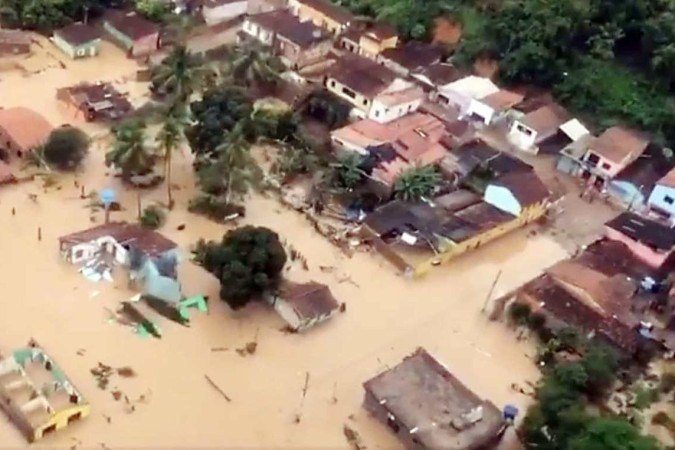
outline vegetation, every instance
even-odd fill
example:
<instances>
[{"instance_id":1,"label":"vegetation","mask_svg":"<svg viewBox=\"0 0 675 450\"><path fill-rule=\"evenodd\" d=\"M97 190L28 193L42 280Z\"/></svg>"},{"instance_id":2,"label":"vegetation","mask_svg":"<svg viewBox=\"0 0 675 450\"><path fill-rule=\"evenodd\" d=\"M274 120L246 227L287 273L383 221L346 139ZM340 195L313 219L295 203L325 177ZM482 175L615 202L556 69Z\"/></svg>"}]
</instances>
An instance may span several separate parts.
<instances>
[{"instance_id":1,"label":"vegetation","mask_svg":"<svg viewBox=\"0 0 675 450\"><path fill-rule=\"evenodd\" d=\"M157 22L164 22L168 20L172 12L170 3L160 0L135 0L135 10L148 19Z\"/></svg>"},{"instance_id":2,"label":"vegetation","mask_svg":"<svg viewBox=\"0 0 675 450\"><path fill-rule=\"evenodd\" d=\"M203 215L217 222L223 222L229 218L235 216L237 217L245 215L245 207L226 202L224 198L217 196L206 194L200 194L189 202L188 209L190 212Z\"/></svg>"},{"instance_id":3,"label":"vegetation","mask_svg":"<svg viewBox=\"0 0 675 450\"><path fill-rule=\"evenodd\" d=\"M394 193L396 197L405 201L417 201L425 197L429 197L439 185L441 181L441 177L437 170L434 166L421 166L411 168L403 172L397 179L394 185Z\"/></svg>"},{"instance_id":4,"label":"vegetation","mask_svg":"<svg viewBox=\"0 0 675 450\"><path fill-rule=\"evenodd\" d=\"M233 84L257 91L264 91L274 86L279 81L279 73L284 70L283 64L270 52L269 48L254 44L249 44L243 46L237 47L226 63L224 68L225 76L229 84Z\"/></svg>"},{"instance_id":5,"label":"vegetation","mask_svg":"<svg viewBox=\"0 0 675 450\"><path fill-rule=\"evenodd\" d=\"M204 85L208 72L201 57L190 52L185 45L179 43L173 47L170 53L162 60L161 64L155 67L152 74L152 83L150 88L152 92L161 95L168 95L174 98L174 101L183 103L187 102L192 94L197 91Z\"/></svg>"},{"instance_id":6,"label":"vegetation","mask_svg":"<svg viewBox=\"0 0 675 450\"><path fill-rule=\"evenodd\" d=\"M187 125L188 119L188 115L185 107L180 103L175 103L167 112L163 124L156 137L157 142L163 151L165 166L165 177L167 189L167 197L169 209L173 208L173 203L171 177L172 157L173 153L184 139L184 131Z\"/></svg>"},{"instance_id":7,"label":"vegetation","mask_svg":"<svg viewBox=\"0 0 675 450\"><path fill-rule=\"evenodd\" d=\"M128 182L133 175L142 175L150 172L154 165L155 161L155 155L147 148L145 131L146 127L145 122L137 119L129 119L116 126L113 130L115 140L112 148L106 155L106 165L115 167L121 171L122 178Z\"/></svg>"},{"instance_id":8,"label":"vegetation","mask_svg":"<svg viewBox=\"0 0 675 450\"><path fill-rule=\"evenodd\" d=\"M356 152L350 152L339 156L336 162L332 165L333 173L332 185L339 189L348 191L354 189L365 180L366 174L363 169L364 158Z\"/></svg>"},{"instance_id":9,"label":"vegetation","mask_svg":"<svg viewBox=\"0 0 675 450\"><path fill-rule=\"evenodd\" d=\"M80 167L88 152L90 141L86 133L79 129L71 126L66 125L56 129L50 134L45 144L40 148L30 154L30 163L34 164L39 167L55 168L61 171L73 171Z\"/></svg>"},{"instance_id":10,"label":"vegetation","mask_svg":"<svg viewBox=\"0 0 675 450\"><path fill-rule=\"evenodd\" d=\"M312 94L307 101L304 109L304 113L313 118L325 124L331 129L339 128L347 124L348 119L351 106L324 90L320 90Z\"/></svg>"},{"instance_id":11,"label":"vegetation","mask_svg":"<svg viewBox=\"0 0 675 450\"><path fill-rule=\"evenodd\" d=\"M159 228L165 221L166 217L164 211L157 206L152 205L145 208L140 218L140 222L143 227L149 229L153 230Z\"/></svg>"},{"instance_id":12,"label":"vegetation","mask_svg":"<svg viewBox=\"0 0 675 450\"><path fill-rule=\"evenodd\" d=\"M206 242L202 240L198 242L194 251L195 261L218 278L221 284L220 297L233 309L239 309L247 305L251 300L260 298L262 294L276 288L280 282L282 270L286 262L286 254L277 234L271 230L261 227L246 226L228 232L220 243L212 241Z\"/></svg>"},{"instance_id":13,"label":"vegetation","mask_svg":"<svg viewBox=\"0 0 675 450\"><path fill-rule=\"evenodd\" d=\"M115 0L0 0L0 26L10 28L22 28L48 32L74 21L83 19L85 15L101 13L104 8L115 3Z\"/></svg>"},{"instance_id":14,"label":"vegetation","mask_svg":"<svg viewBox=\"0 0 675 450\"><path fill-rule=\"evenodd\" d=\"M299 175L311 173L318 169L321 164L320 158L310 149L304 146L284 145L280 147L280 153L278 158L273 167L273 171L279 174L282 178L282 182L285 182L295 175Z\"/></svg>"}]
</instances>

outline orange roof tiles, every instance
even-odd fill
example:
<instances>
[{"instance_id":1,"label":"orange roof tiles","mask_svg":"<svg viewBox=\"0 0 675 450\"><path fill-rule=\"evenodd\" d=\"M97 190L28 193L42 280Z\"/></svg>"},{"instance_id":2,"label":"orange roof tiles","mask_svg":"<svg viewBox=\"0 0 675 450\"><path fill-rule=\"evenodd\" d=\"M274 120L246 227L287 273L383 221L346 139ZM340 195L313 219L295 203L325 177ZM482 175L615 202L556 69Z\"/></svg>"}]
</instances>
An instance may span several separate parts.
<instances>
[{"instance_id":1,"label":"orange roof tiles","mask_svg":"<svg viewBox=\"0 0 675 450\"><path fill-rule=\"evenodd\" d=\"M634 160L645 151L650 141L638 131L618 126L605 130L599 137L592 139L589 147L591 150L604 158L619 164Z\"/></svg>"},{"instance_id":2,"label":"orange roof tiles","mask_svg":"<svg viewBox=\"0 0 675 450\"><path fill-rule=\"evenodd\" d=\"M54 128L44 117L35 111L22 107L15 107L13 108L0 109L0 128L24 151L30 150L35 147L45 142Z\"/></svg>"}]
</instances>

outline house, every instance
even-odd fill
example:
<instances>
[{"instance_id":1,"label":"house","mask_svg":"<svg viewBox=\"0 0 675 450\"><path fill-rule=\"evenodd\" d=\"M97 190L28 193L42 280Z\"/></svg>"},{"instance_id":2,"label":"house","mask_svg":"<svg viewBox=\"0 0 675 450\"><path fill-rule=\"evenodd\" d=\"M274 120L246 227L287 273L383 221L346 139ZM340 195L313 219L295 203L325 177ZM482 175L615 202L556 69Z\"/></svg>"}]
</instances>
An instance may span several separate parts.
<instances>
[{"instance_id":1,"label":"house","mask_svg":"<svg viewBox=\"0 0 675 450\"><path fill-rule=\"evenodd\" d=\"M657 182L648 200L649 208L652 213L669 221L671 225L675 225L675 168L673 168Z\"/></svg>"},{"instance_id":2,"label":"house","mask_svg":"<svg viewBox=\"0 0 675 450\"><path fill-rule=\"evenodd\" d=\"M0 161L0 185L11 184L17 182L17 179L12 170L8 164L1 160Z\"/></svg>"},{"instance_id":3,"label":"house","mask_svg":"<svg viewBox=\"0 0 675 450\"><path fill-rule=\"evenodd\" d=\"M10 419L23 434L29 442L34 442L51 433L66 427L90 414L90 406L64 373L42 349L31 346L14 351L8 358L0 358L0 409L4 410Z\"/></svg>"},{"instance_id":4,"label":"house","mask_svg":"<svg viewBox=\"0 0 675 450\"><path fill-rule=\"evenodd\" d=\"M575 125L564 126L574 120L563 107L555 103L548 103L526 114L513 122L508 134L509 141L520 150L537 154L547 141L555 141L554 146L558 145L558 151L565 146L579 138L577 131L577 122L571 122ZM555 153L555 150L549 149L549 152ZM587 130L579 134L586 134ZM561 139L562 143L556 143Z\"/></svg>"},{"instance_id":5,"label":"house","mask_svg":"<svg viewBox=\"0 0 675 450\"><path fill-rule=\"evenodd\" d=\"M484 194L484 201L498 208L515 216L536 218L541 217L540 211L546 208L550 197L550 192L546 186L536 174L532 170L523 172L512 172L504 174L489 182Z\"/></svg>"},{"instance_id":6,"label":"house","mask_svg":"<svg viewBox=\"0 0 675 450\"><path fill-rule=\"evenodd\" d=\"M158 49L160 45L160 29L158 25L142 17L134 12L124 13L116 11L111 11L105 19L103 26L115 43L127 52L128 56L133 57L146 56Z\"/></svg>"},{"instance_id":7,"label":"house","mask_svg":"<svg viewBox=\"0 0 675 450\"><path fill-rule=\"evenodd\" d=\"M609 239L621 242L627 246L630 250L640 261L657 270L675 262L675 229L664 224L638 215L630 212L625 212L605 224L605 236Z\"/></svg>"},{"instance_id":8,"label":"house","mask_svg":"<svg viewBox=\"0 0 675 450\"><path fill-rule=\"evenodd\" d=\"M649 144L650 140L640 132L619 126L615 126L604 131L599 137L590 139L587 150L583 157L584 166L581 174L583 178L602 186L643 154Z\"/></svg>"},{"instance_id":9,"label":"house","mask_svg":"<svg viewBox=\"0 0 675 450\"><path fill-rule=\"evenodd\" d=\"M294 15L298 17L301 21L310 21L315 25L325 29L335 35L345 30L354 21L354 16L347 9L337 5L328 0L288 0L288 6Z\"/></svg>"},{"instance_id":10,"label":"house","mask_svg":"<svg viewBox=\"0 0 675 450\"><path fill-rule=\"evenodd\" d=\"M201 7L201 13L204 20L208 26L214 25L223 22L230 20L248 13L248 0L203 0Z\"/></svg>"},{"instance_id":11,"label":"house","mask_svg":"<svg viewBox=\"0 0 675 450\"><path fill-rule=\"evenodd\" d=\"M481 99L500 90L489 78L481 77L470 75L444 85L437 87L436 101L443 105L456 108L459 112L460 117L469 115L470 107L473 100Z\"/></svg>"},{"instance_id":12,"label":"house","mask_svg":"<svg viewBox=\"0 0 675 450\"><path fill-rule=\"evenodd\" d=\"M380 52L376 59L380 63L402 76L407 76L415 72L420 71L429 66L440 63L444 57L445 52L443 46L416 41L410 41L395 47L385 49Z\"/></svg>"},{"instance_id":13,"label":"house","mask_svg":"<svg viewBox=\"0 0 675 450\"><path fill-rule=\"evenodd\" d=\"M425 350L420 348L397 365L363 383L365 393L363 407L398 437L406 449L483 450L496 448L506 428L506 424L499 409L490 401L482 399L451 374L447 368Z\"/></svg>"},{"instance_id":14,"label":"house","mask_svg":"<svg viewBox=\"0 0 675 450\"><path fill-rule=\"evenodd\" d=\"M521 94L504 89L501 89L482 98L472 98L466 113L467 118L475 119L487 125L499 120L505 116L508 111L523 100L524 96Z\"/></svg>"},{"instance_id":15,"label":"house","mask_svg":"<svg viewBox=\"0 0 675 450\"><path fill-rule=\"evenodd\" d=\"M278 10L270 12L249 16L245 20L242 26L242 34L250 36L262 43L271 47L285 65L296 70L322 61L330 51L332 47L332 42L329 36L325 34L323 30L309 21L302 22L287 10Z\"/></svg>"},{"instance_id":16,"label":"house","mask_svg":"<svg viewBox=\"0 0 675 450\"><path fill-rule=\"evenodd\" d=\"M317 282L298 283L283 281L277 292L270 296L270 302L279 315L286 321L291 329L298 332L303 331L329 319L340 309L340 305L333 296L328 286Z\"/></svg>"},{"instance_id":17,"label":"house","mask_svg":"<svg viewBox=\"0 0 675 450\"><path fill-rule=\"evenodd\" d=\"M627 356L633 356L645 342L651 339L667 345L667 342L657 337L662 331L642 333L643 324L654 324L651 312L654 305L659 303L658 297L663 294L653 292L651 286L660 285L660 278L650 267L635 257L634 253L622 242L605 239L601 239L587 246L582 253L570 259L558 262L544 273L520 288L515 295L515 301L530 305L532 311L543 314L546 319L546 326L554 331L561 328L571 326L590 336L594 336L605 341Z\"/></svg>"},{"instance_id":18,"label":"house","mask_svg":"<svg viewBox=\"0 0 675 450\"><path fill-rule=\"evenodd\" d=\"M647 210L647 203L651 193L658 185L659 181L675 168L675 157L670 156L669 150L655 144L650 143L642 155L619 172L614 177L607 185L607 193L630 210Z\"/></svg>"},{"instance_id":19,"label":"house","mask_svg":"<svg viewBox=\"0 0 675 450\"><path fill-rule=\"evenodd\" d=\"M24 31L0 29L0 56L5 55L10 55L25 54L30 52L32 40L30 34Z\"/></svg>"},{"instance_id":20,"label":"house","mask_svg":"<svg viewBox=\"0 0 675 450\"><path fill-rule=\"evenodd\" d=\"M409 168L434 164L442 159L450 149L450 137L445 124L434 116L420 113L412 113L390 122L383 124L369 119L365 119L331 132L331 142L338 151L356 152L365 156L370 161L371 180L383 185L384 189L376 189L384 195L390 191L399 175Z\"/></svg>"},{"instance_id":21,"label":"house","mask_svg":"<svg viewBox=\"0 0 675 450\"><path fill-rule=\"evenodd\" d=\"M358 118L368 118L380 123L385 123L401 117L418 109L424 98L424 92L419 86L398 76L391 70L368 59L351 55L344 55L334 66L327 77L325 83L326 88L331 92L350 103L356 108L352 111Z\"/></svg>"},{"instance_id":22,"label":"house","mask_svg":"<svg viewBox=\"0 0 675 450\"><path fill-rule=\"evenodd\" d=\"M438 62L418 69L412 72L411 76L418 81L430 92L429 96L431 100L436 100L439 93L439 89L461 79L467 76L451 63L445 62Z\"/></svg>"},{"instance_id":23,"label":"house","mask_svg":"<svg viewBox=\"0 0 675 450\"><path fill-rule=\"evenodd\" d=\"M52 41L60 50L73 59L96 56L99 51L101 40L99 32L94 28L88 25L81 23L74 23L61 29L54 31Z\"/></svg>"},{"instance_id":24,"label":"house","mask_svg":"<svg viewBox=\"0 0 675 450\"><path fill-rule=\"evenodd\" d=\"M345 30L338 38L337 46L352 53L366 57L374 60L385 50L396 47L399 41L399 38L394 27L386 23L380 22L369 22L365 24L354 25Z\"/></svg>"},{"instance_id":25,"label":"house","mask_svg":"<svg viewBox=\"0 0 675 450\"><path fill-rule=\"evenodd\" d=\"M247 14L251 15L263 13L281 9L284 9L287 5L287 0L247 0Z\"/></svg>"},{"instance_id":26,"label":"house","mask_svg":"<svg viewBox=\"0 0 675 450\"><path fill-rule=\"evenodd\" d=\"M24 107L15 107L11 108L0 108L0 159L9 160L10 155L15 155L20 158L37 147L45 143L53 129L53 127L42 115L35 111Z\"/></svg>"},{"instance_id":27,"label":"house","mask_svg":"<svg viewBox=\"0 0 675 450\"><path fill-rule=\"evenodd\" d=\"M78 119L86 121L115 121L123 118L132 112L133 108L126 96L117 91L112 84L99 82L95 84L87 83L81 83L73 86L57 89L57 99L64 104L67 109Z\"/></svg>"}]
</instances>

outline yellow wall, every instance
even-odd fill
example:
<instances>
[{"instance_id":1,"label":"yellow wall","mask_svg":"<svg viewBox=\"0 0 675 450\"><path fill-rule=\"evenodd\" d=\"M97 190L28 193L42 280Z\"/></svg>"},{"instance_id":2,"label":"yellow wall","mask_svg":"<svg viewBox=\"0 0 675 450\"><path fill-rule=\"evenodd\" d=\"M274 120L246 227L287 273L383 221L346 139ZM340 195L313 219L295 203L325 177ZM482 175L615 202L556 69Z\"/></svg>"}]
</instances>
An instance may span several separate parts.
<instances>
[{"instance_id":1,"label":"yellow wall","mask_svg":"<svg viewBox=\"0 0 675 450\"><path fill-rule=\"evenodd\" d=\"M34 430L33 440L40 440L43 436L44 430L55 424L57 431L68 426L68 418L75 415L79 412L81 414L80 419L87 417L90 413L91 407L87 404L83 405L77 405L54 414L50 420L42 426Z\"/></svg>"},{"instance_id":2,"label":"yellow wall","mask_svg":"<svg viewBox=\"0 0 675 450\"><path fill-rule=\"evenodd\" d=\"M361 53L365 56L371 57L373 58L379 54L386 49L396 47L398 40L398 36L393 37L382 41L375 40L365 35L360 38L359 46Z\"/></svg>"},{"instance_id":3,"label":"yellow wall","mask_svg":"<svg viewBox=\"0 0 675 450\"><path fill-rule=\"evenodd\" d=\"M322 12L316 10L307 5L298 2L297 7L298 15L301 21L305 21L310 20L317 26L328 29L331 33L338 33L345 24L340 23L322 13Z\"/></svg>"}]
</instances>

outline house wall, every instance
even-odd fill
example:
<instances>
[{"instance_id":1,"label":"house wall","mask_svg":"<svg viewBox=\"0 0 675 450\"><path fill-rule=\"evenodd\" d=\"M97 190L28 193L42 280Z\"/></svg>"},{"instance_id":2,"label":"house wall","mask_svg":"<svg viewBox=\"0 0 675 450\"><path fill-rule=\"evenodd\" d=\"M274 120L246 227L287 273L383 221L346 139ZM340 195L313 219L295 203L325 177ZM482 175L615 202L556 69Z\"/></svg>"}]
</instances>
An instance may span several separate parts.
<instances>
[{"instance_id":1,"label":"house wall","mask_svg":"<svg viewBox=\"0 0 675 450\"><path fill-rule=\"evenodd\" d=\"M273 32L269 30L263 28L246 18L242 26L243 31L256 39L260 42L266 45L272 46L274 42L275 37Z\"/></svg>"},{"instance_id":2,"label":"house wall","mask_svg":"<svg viewBox=\"0 0 675 450\"><path fill-rule=\"evenodd\" d=\"M211 8L203 7L202 14L207 25L213 25L236 17L247 13L248 2L245 0L229 3Z\"/></svg>"},{"instance_id":3,"label":"house wall","mask_svg":"<svg viewBox=\"0 0 675 450\"><path fill-rule=\"evenodd\" d=\"M338 81L333 78L328 77L325 84L327 89L334 94L350 103L357 108L367 114L369 113L372 106L372 99L368 98L361 94L353 91Z\"/></svg>"},{"instance_id":4,"label":"house wall","mask_svg":"<svg viewBox=\"0 0 675 450\"><path fill-rule=\"evenodd\" d=\"M398 36L383 40L379 40L371 38L364 34L360 39L359 44L359 53L364 56L374 59L383 51L387 49L396 47L398 40ZM398 66L406 75L408 70L392 62L389 62L394 66Z\"/></svg>"},{"instance_id":5,"label":"house wall","mask_svg":"<svg viewBox=\"0 0 675 450\"><path fill-rule=\"evenodd\" d=\"M123 265L128 265L128 251L120 245L110 236L105 236L90 242L78 244L68 247L62 243L61 253L63 258L67 261L73 264L79 264L90 259L103 249L109 253L114 253L116 263Z\"/></svg>"},{"instance_id":6,"label":"house wall","mask_svg":"<svg viewBox=\"0 0 675 450\"><path fill-rule=\"evenodd\" d=\"M105 30L109 33L115 42L125 50L128 51L132 49L135 43L125 35L119 31L109 22L105 21L103 26Z\"/></svg>"},{"instance_id":7,"label":"house wall","mask_svg":"<svg viewBox=\"0 0 675 450\"><path fill-rule=\"evenodd\" d=\"M248 0L247 5L247 14L258 14L272 11L284 8L286 4L286 0Z\"/></svg>"},{"instance_id":8,"label":"house wall","mask_svg":"<svg viewBox=\"0 0 675 450\"><path fill-rule=\"evenodd\" d=\"M321 12L316 10L299 0L289 0L288 5L294 15L298 16L301 21L312 21L315 25L326 29L332 33L336 34L344 30L350 23L342 23L338 22L332 18L327 16Z\"/></svg>"},{"instance_id":9,"label":"house wall","mask_svg":"<svg viewBox=\"0 0 675 450\"><path fill-rule=\"evenodd\" d=\"M405 102L395 105L386 105L379 101L377 97L373 99L371 108L368 112L367 117L378 122L383 123L390 122L418 109L422 102L422 97L411 101Z\"/></svg>"},{"instance_id":10,"label":"house wall","mask_svg":"<svg viewBox=\"0 0 675 450\"><path fill-rule=\"evenodd\" d=\"M591 155L598 156L598 161L595 167L595 172L601 176L606 179L610 179L617 175L625 166L625 164L618 164L603 157L594 152L592 149L589 149L583 159L588 162Z\"/></svg>"},{"instance_id":11,"label":"house wall","mask_svg":"<svg viewBox=\"0 0 675 450\"><path fill-rule=\"evenodd\" d=\"M664 264L672 252L659 251L651 248L645 244L635 241L624 234L612 228L605 226L605 234L608 239L624 243L636 257L653 268L658 269Z\"/></svg>"},{"instance_id":12,"label":"house wall","mask_svg":"<svg viewBox=\"0 0 675 450\"><path fill-rule=\"evenodd\" d=\"M457 108L460 116L465 116L469 109L472 99L471 97L462 94L451 89L441 88L438 93L436 99L440 103L445 104Z\"/></svg>"},{"instance_id":13,"label":"house wall","mask_svg":"<svg viewBox=\"0 0 675 450\"><path fill-rule=\"evenodd\" d=\"M487 203L501 210L517 216L521 215L522 209L520 203L511 192L507 188L500 186L491 184L486 187L483 200Z\"/></svg>"},{"instance_id":14,"label":"house wall","mask_svg":"<svg viewBox=\"0 0 675 450\"><path fill-rule=\"evenodd\" d=\"M648 202L650 206L669 216L672 223L675 224L675 188L661 184L657 184L649 197Z\"/></svg>"},{"instance_id":15,"label":"house wall","mask_svg":"<svg viewBox=\"0 0 675 450\"><path fill-rule=\"evenodd\" d=\"M38 428L33 431L33 437L32 441L41 439L44 435L44 431L55 424L56 430L63 429L69 425L68 418L75 417L78 413L80 419L87 417L90 413L91 409L90 405L87 404L83 405L76 405L59 412L52 416L49 422Z\"/></svg>"},{"instance_id":16,"label":"house wall","mask_svg":"<svg viewBox=\"0 0 675 450\"><path fill-rule=\"evenodd\" d=\"M159 33L153 34L134 41L133 47L131 51L131 55L135 57L147 55L157 50L159 46Z\"/></svg>"},{"instance_id":17,"label":"house wall","mask_svg":"<svg viewBox=\"0 0 675 450\"><path fill-rule=\"evenodd\" d=\"M478 100L472 99L466 114L467 116L476 115L482 118L484 123L488 126L496 115L495 110L491 107L483 103Z\"/></svg>"},{"instance_id":18,"label":"house wall","mask_svg":"<svg viewBox=\"0 0 675 450\"><path fill-rule=\"evenodd\" d=\"M296 44L286 39L281 36L277 36L278 48L282 62L289 67L296 69L318 62L329 53L332 47L332 41L328 40L322 41L307 49L302 49Z\"/></svg>"},{"instance_id":19,"label":"house wall","mask_svg":"<svg viewBox=\"0 0 675 450\"><path fill-rule=\"evenodd\" d=\"M532 151L536 154L535 144L537 137L537 132L531 128L528 127L518 120L515 120L512 125L509 131L509 141L523 151Z\"/></svg>"},{"instance_id":20,"label":"house wall","mask_svg":"<svg viewBox=\"0 0 675 450\"><path fill-rule=\"evenodd\" d=\"M59 34L55 34L52 39L54 45L67 55L73 59L88 57L98 55L101 40L97 39L88 43L78 46L73 46L69 43L61 38Z\"/></svg>"}]
</instances>

